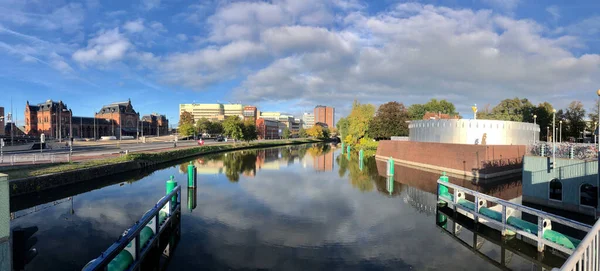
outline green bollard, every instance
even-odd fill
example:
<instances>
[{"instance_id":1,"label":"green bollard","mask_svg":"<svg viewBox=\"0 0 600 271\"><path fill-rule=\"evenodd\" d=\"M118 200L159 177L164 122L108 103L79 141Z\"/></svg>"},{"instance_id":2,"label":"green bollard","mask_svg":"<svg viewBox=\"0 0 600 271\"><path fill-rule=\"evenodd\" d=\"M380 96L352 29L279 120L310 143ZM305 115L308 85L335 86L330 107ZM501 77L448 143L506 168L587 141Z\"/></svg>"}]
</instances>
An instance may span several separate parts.
<instances>
[{"instance_id":1,"label":"green bollard","mask_svg":"<svg viewBox=\"0 0 600 271\"><path fill-rule=\"evenodd\" d=\"M187 189L188 197L187 204L189 212L191 213L196 207L196 189L194 188L189 188Z\"/></svg>"},{"instance_id":2,"label":"green bollard","mask_svg":"<svg viewBox=\"0 0 600 271\"><path fill-rule=\"evenodd\" d=\"M393 176L388 176L387 183L387 189L390 196L391 196L394 190L394 181Z\"/></svg>"},{"instance_id":3,"label":"green bollard","mask_svg":"<svg viewBox=\"0 0 600 271\"><path fill-rule=\"evenodd\" d=\"M341 144L341 152L343 155L344 151L345 145L343 141Z\"/></svg>"},{"instance_id":4,"label":"green bollard","mask_svg":"<svg viewBox=\"0 0 600 271\"><path fill-rule=\"evenodd\" d=\"M388 160L388 176L394 176L394 161L392 157L391 156Z\"/></svg>"},{"instance_id":5,"label":"green bollard","mask_svg":"<svg viewBox=\"0 0 600 271\"><path fill-rule=\"evenodd\" d=\"M364 153L362 149L359 152L359 168L361 172L363 170L364 158Z\"/></svg>"},{"instance_id":6,"label":"green bollard","mask_svg":"<svg viewBox=\"0 0 600 271\"><path fill-rule=\"evenodd\" d=\"M166 195L170 194L174 189L177 185L177 183L174 179L174 176L170 176L170 178L166 183ZM176 202L176 197L178 196L173 196L171 200L172 204L171 208L173 207Z\"/></svg>"},{"instance_id":7,"label":"green bollard","mask_svg":"<svg viewBox=\"0 0 600 271\"><path fill-rule=\"evenodd\" d=\"M351 148L350 144L348 147L347 145L347 152L350 153L351 149Z\"/></svg>"},{"instance_id":8,"label":"green bollard","mask_svg":"<svg viewBox=\"0 0 600 271\"><path fill-rule=\"evenodd\" d=\"M188 188L192 188L195 187L194 178L194 166L192 161L190 161L188 167Z\"/></svg>"}]
</instances>

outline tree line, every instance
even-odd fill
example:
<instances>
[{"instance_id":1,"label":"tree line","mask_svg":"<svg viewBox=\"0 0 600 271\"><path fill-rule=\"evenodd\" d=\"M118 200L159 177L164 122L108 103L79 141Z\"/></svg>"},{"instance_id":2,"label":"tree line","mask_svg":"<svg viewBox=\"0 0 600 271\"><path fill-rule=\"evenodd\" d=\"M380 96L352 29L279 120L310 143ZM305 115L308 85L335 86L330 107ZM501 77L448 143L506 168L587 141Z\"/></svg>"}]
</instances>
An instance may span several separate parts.
<instances>
[{"instance_id":1,"label":"tree line","mask_svg":"<svg viewBox=\"0 0 600 271\"><path fill-rule=\"evenodd\" d=\"M453 103L446 100L432 99L425 104L414 104L407 107L402 103L394 101L382 104L378 108L371 104L362 104L355 100L348 116L340 118L336 125L339 134L345 143L353 145L359 145L363 148L376 147L376 140L389 139L393 136L408 136L409 132L408 125L411 120L422 120L427 112L438 114L446 114L451 118L462 118L458 113ZM535 117L535 121L540 127L540 138L547 138L552 135L553 106L547 102L540 103L536 106L527 99L514 98L503 100L491 109L489 105L477 111L477 119L503 120L533 123ZM584 130L590 131L594 129L598 118L598 106L592 108L587 116L592 120L589 127L585 120L586 112L581 101L573 101L565 109L557 109L555 120L556 129L562 124L563 139L570 137L579 138Z\"/></svg>"}]
</instances>

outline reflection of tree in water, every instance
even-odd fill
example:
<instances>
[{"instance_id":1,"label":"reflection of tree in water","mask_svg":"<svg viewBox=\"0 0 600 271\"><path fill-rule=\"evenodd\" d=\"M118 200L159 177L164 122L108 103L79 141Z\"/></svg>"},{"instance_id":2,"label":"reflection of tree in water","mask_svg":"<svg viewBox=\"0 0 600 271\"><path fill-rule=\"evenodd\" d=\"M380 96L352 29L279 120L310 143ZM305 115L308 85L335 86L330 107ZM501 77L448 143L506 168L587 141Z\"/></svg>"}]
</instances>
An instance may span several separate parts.
<instances>
[{"instance_id":1,"label":"reflection of tree in water","mask_svg":"<svg viewBox=\"0 0 600 271\"><path fill-rule=\"evenodd\" d=\"M228 179L233 182L239 181L239 174L242 173L253 176L256 174L257 151L251 150L252 151L247 151L227 153L223 158L224 165L225 169L225 174Z\"/></svg>"},{"instance_id":2,"label":"reflection of tree in water","mask_svg":"<svg viewBox=\"0 0 600 271\"><path fill-rule=\"evenodd\" d=\"M364 160L363 170L361 172L358 157L355 153L352 153L351 158L348 162L346 155L341 154L337 156L336 161L339 167L338 175L342 178L347 172L352 186L364 192L367 191L372 191L374 187L373 179L378 176L377 168L376 166L374 157L366 157Z\"/></svg>"}]
</instances>

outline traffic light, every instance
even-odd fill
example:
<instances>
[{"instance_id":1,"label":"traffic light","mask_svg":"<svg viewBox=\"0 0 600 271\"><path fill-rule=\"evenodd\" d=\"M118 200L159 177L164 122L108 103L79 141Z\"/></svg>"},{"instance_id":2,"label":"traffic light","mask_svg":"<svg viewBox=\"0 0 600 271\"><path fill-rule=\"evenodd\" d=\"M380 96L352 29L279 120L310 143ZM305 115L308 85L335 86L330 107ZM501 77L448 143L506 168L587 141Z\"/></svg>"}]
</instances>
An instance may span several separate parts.
<instances>
[{"instance_id":1,"label":"traffic light","mask_svg":"<svg viewBox=\"0 0 600 271\"><path fill-rule=\"evenodd\" d=\"M37 255L37 250L33 247L37 242L37 238L32 236L38 231L38 226L31 226L33 227L22 228L18 227L12 230L13 248L13 270L24 270L25 266Z\"/></svg>"}]
</instances>

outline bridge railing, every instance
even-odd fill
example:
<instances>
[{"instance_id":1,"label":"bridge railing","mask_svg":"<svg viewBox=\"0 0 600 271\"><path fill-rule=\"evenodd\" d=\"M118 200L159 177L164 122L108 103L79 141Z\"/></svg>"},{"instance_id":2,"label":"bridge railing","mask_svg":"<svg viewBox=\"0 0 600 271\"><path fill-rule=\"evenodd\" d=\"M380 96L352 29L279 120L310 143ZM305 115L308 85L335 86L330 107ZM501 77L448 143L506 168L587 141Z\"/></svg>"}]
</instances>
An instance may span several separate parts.
<instances>
[{"instance_id":1,"label":"bridge railing","mask_svg":"<svg viewBox=\"0 0 600 271\"><path fill-rule=\"evenodd\" d=\"M576 249L562 266L560 269L553 269L553 271L563 270L566 271L575 271L600 270L600 260L599 256L598 251L600 247L600 220L598 219L592 228L584 238Z\"/></svg>"},{"instance_id":2,"label":"bridge railing","mask_svg":"<svg viewBox=\"0 0 600 271\"><path fill-rule=\"evenodd\" d=\"M181 210L181 186L177 185L172 191L158 201L154 207L149 211L129 229L124 232L122 236L99 257L93 260L84 267L82 271L108 270L109 264L125 250L132 255L133 262L127 266L124 270L139 270L140 265L157 242L162 234L173 221L173 218L179 215ZM141 233L146 227L150 227L153 231L153 235L145 243L141 243ZM166 215L161 222L161 216L166 213Z\"/></svg>"},{"instance_id":3,"label":"bridge railing","mask_svg":"<svg viewBox=\"0 0 600 271\"><path fill-rule=\"evenodd\" d=\"M479 224L479 219L484 219L489 224L493 224L500 228L503 234L508 230L516 233L536 241L537 245L538 251L543 251L545 245L546 245L570 255L574 252L574 250L548 240L543 237L544 232L548 223L555 222L584 232L588 232L593 228L586 224L522 205L514 203L494 197L478 192L438 179L438 189L440 185L453 189L452 197L441 196L438 191L438 200L442 200L455 210L459 209L472 215L475 222ZM530 214L537 217L537 235L521 229L507 223L510 213L510 209ZM501 219L499 221L480 213L481 208L486 207L488 201L500 206ZM465 198L465 195L470 195L474 197L474 204L473 209L471 209L459 204L459 200Z\"/></svg>"}]
</instances>

